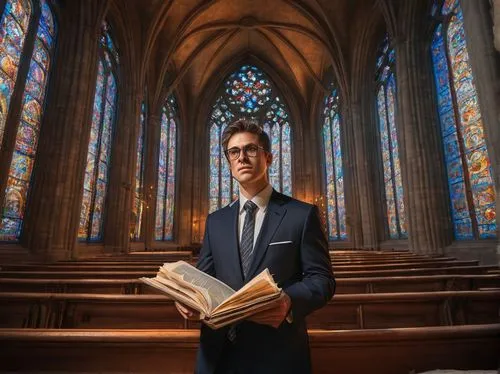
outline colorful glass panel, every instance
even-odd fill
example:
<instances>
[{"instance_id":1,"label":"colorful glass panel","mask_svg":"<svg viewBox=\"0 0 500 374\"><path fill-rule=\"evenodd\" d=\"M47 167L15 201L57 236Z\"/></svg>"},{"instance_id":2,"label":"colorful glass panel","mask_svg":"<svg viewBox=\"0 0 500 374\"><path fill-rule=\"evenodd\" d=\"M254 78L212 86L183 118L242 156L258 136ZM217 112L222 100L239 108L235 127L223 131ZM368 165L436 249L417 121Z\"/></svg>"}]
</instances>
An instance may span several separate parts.
<instances>
[{"instance_id":1,"label":"colorful glass panel","mask_svg":"<svg viewBox=\"0 0 500 374\"><path fill-rule=\"evenodd\" d=\"M271 87L270 83L265 77L262 71L261 71L255 66L244 65L237 71L230 76L225 83L228 102L233 106L236 112L238 112L252 115L258 112L271 98Z\"/></svg>"},{"instance_id":2,"label":"colorful glass panel","mask_svg":"<svg viewBox=\"0 0 500 374\"><path fill-rule=\"evenodd\" d=\"M332 241L347 239L346 216L345 205L344 182L344 175L342 159L341 132L341 121L339 97L337 90L332 83L330 93L324 100L323 115L323 126L322 130L323 138L325 164L326 191L327 225L328 238Z\"/></svg>"},{"instance_id":3,"label":"colorful glass panel","mask_svg":"<svg viewBox=\"0 0 500 374\"><path fill-rule=\"evenodd\" d=\"M34 47L22 101L21 119L17 131L14 152L9 170L3 206L2 219L0 223L0 241L17 241L20 237L32 173L38 142L43 109L45 104L45 98L48 78L56 31L52 12L46 2L42 0L42 15L39 21ZM5 8L15 12L16 21L23 20L27 22L29 17L27 13L23 13L23 1L8 2ZM50 37L50 43L45 42L46 34ZM26 24L22 29L26 31Z\"/></svg>"},{"instance_id":4,"label":"colorful glass panel","mask_svg":"<svg viewBox=\"0 0 500 374\"><path fill-rule=\"evenodd\" d=\"M229 164L224 155L221 142L221 137L225 127L238 118L245 118L254 120L262 124L271 141L271 149L274 159L269 171L270 182L275 189L289 195L292 195L292 184L291 147L292 135L288 112L284 103L275 93L275 89L270 81L261 70L254 66L244 65L229 76L224 83L224 92L216 101L209 118L210 142L209 212L212 212L228 204L239 197L238 184L231 176Z\"/></svg>"},{"instance_id":5,"label":"colorful glass panel","mask_svg":"<svg viewBox=\"0 0 500 374\"><path fill-rule=\"evenodd\" d=\"M269 169L270 184L276 189L287 195L292 195L291 174L291 130L286 109L279 97L275 97L273 102L267 109L264 121L264 128L270 137L271 143L271 150L273 154L273 162Z\"/></svg>"},{"instance_id":6,"label":"colorful glass panel","mask_svg":"<svg viewBox=\"0 0 500 374\"><path fill-rule=\"evenodd\" d=\"M394 72L395 54L394 50L390 45L389 39L386 37L381 45L376 65L376 73L378 85L377 98L377 113L378 115L380 146L383 170L384 190L386 210L386 219L389 237L392 239L403 239L408 237L406 222L406 218L401 168L400 164L399 147L396 122L396 84Z\"/></svg>"},{"instance_id":7,"label":"colorful glass panel","mask_svg":"<svg viewBox=\"0 0 500 374\"><path fill-rule=\"evenodd\" d=\"M219 97L216 102L212 110L209 121L210 125L210 176L209 199L209 211L212 212L228 204L238 196L237 182L231 176L229 164L225 157L222 145L222 134L226 126L235 120L235 117L226 101L225 97Z\"/></svg>"},{"instance_id":8,"label":"colorful glass panel","mask_svg":"<svg viewBox=\"0 0 500 374\"><path fill-rule=\"evenodd\" d=\"M156 202L155 239L164 241L173 240L173 236L175 204L176 159L177 131L177 107L173 94L167 100L162 110L160 138L158 178L158 185Z\"/></svg>"},{"instance_id":9,"label":"colorful glass panel","mask_svg":"<svg viewBox=\"0 0 500 374\"><path fill-rule=\"evenodd\" d=\"M445 22L438 25L435 30L431 48L440 123L448 181L451 212L455 239L460 240L495 238L497 229L495 203L496 197L491 164L486 146L483 124L472 69L470 65L463 23L463 16L458 0L453 1L445 1L441 13L450 15Z\"/></svg>"},{"instance_id":10,"label":"colorful glass panel","mask_svg":"<svg viewBox=\"0 0 500 374\"><path fill-rule=\"evenodd\" d=\"M6 0L4 11L0 20L0 149L1 149L5 126L11 99L17 77L19 65L32 11L30 1L26 0Z\"/></svg>"},{"instance_id":11,"label":"colorful glass panel","mask_svg":"<svg viewBox=\"0 0 500 374\"><path fill-rule=\"evenodd\" d=\"M117 101L117 85L115 68L116 62L112 63L116 51L110 51L101 42L99 52L98 70L94 100L91 126L84 180L84 186L78 234L79 240L99 241L103 239L103 222L105 214L105 207L109 174L112 139ZM108 34L110 28L104 23L101 33ZM108 35L106 37L112 38Z\"/></svg>"}]
</instances>

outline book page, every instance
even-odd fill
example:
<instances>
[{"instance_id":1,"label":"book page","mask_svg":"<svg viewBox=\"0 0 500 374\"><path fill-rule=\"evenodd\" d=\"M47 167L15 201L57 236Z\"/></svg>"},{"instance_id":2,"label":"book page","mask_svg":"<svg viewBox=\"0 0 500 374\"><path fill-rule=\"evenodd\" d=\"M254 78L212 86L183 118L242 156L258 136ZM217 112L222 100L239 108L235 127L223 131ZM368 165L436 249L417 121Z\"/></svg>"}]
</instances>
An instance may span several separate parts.
<instances>
[{"instance_id":1,"label":"book page","mask_svg":"<svg viewBox=\"0 0 500 374\"><path fill-rule=\"evenodd\" d=\"M201 305L190 297L190 295L172 287L163 284L159 282L154 278L141 277L139 280L165 293L173 299L178 301L187 306L197 311L201 314L200 318L204 318L208 313Z\"/></svg>"},{"instance_id":2,"label":"book page","mask_svg":"<svg viewBox=\"0 0 500 374\"><path fill-rule=\"evenodd\" d=\"M218 319L227 315L239 314L240 312L248 309L252 310L261 306L259 305L265 305L272 304L272 301L280 297L281 293L274 294L259 295L254 299L249 299L242 303L237 304L233 304L225 305L215 310L210 317L210 319Z\"/></svg>"},{"instance_id":3,"label":"book page","mask_svg":"<svg viewBox=\"0 0 500 374\"><path fill-rule=\"evenodd\" d=\"M215 312L231 308L232 309L251 301L267 295L279 295L281 289L277 286L267 268L266 268L243 287L232 295L221 304L214 309Z\"/></svg>"},{"instance_id":4,"label":"book page","mask_svg":"<svg viewBox=\"0 0 500 374\"><path fill-rule=\"evenodd\" d=\"M218 306L225 300L232 296L235 292L234 290L222 282L211 276L199 270L195 267L183 261L178 261L174 263L165 263L160 270L163 274L164 270L170 276L175 277L178 282L193 286L204 294L207 299L210 312Z\"/></svg>"},{"instance_id":5,"label":"book page","mask_svg":"<svg viewBox=\"0 0 500 374\"><path fill-rule=\"evenodd\" d=\"M248 306L240 310L237 310L229 313L225 313L221 315L217 315L215 318L211 318L203 320L205 324L213 329L217 329L236 322L247 319L249 317L255 314L275 307L272 301L276 298L274 298L270 301L267 301Z\"/></svg>"},{"instance_id":6,"label":"book page","mask_svg":"<svg viewBox=\"0 0 500 374\"><path fill-rule=\"evenodd\" d=\"M152 279L184 295L192 300L198 304L199 304L202 309L204 314L209 313L209 306L207 302L204 294L197 289L183 287L174 281L158 275Z\"/></svg>"}]
</instances>

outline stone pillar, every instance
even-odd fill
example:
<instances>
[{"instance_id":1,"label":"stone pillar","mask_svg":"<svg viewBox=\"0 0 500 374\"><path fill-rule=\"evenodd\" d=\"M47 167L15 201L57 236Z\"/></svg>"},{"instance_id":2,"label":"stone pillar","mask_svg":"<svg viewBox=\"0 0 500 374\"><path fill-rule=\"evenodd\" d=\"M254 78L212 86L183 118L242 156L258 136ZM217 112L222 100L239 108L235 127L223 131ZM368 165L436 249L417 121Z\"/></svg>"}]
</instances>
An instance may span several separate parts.
<instances>
[{"instance_id":1,"label":"stone pillar","mask_svg":"<svg viewBox=\"0 0 500 374\"><path fill-rule=\"evenodd\" d=\"M349 103L346 99L343 110L344 118L343 124L344 128L345 149L344 164L346 168L345 179L345 186L350 186L353 188L345 189L346 197L346 221L349 239L352 243L352 248L371 248L376 247L376 234L373 230L374 216L373 205L371 205L373 194L370 187L368 168L367 155L365 144L365 140L362 123L361 107L359 101ZM350 110L344 108L349 106Z\"/></svg>"},{"instance_id":2,"label":"stone pillar","mask_svg":"<svg viewBox=\"0 0 500 374\"><path fill-rule=\"evenodd\" d=\"M358 228L361 237L357 244L358 247L369 248L378 248L382 235L384 226L377 214L377 189L376 171L379 164L376 151L379 147L376 141L376 120L373 115L375 86L372 66L375 59L375 52L372 46L373 40L372 35L374 31L371 25L367 26L365 18L361 17L358 20L358 31L354 39L355 48L352 56L350 80L348 80L349 92L348 101L345 106L349 112L351 145L353 157L355 161L354 170L356 204L358 209L355 221L350 223Z\"/></svg>"},{"instance_id":3,"label":"stone pillar","mask_svg":"<svg viewBox=\"0 0 500 374\"><path fill-rule=\"evenodd\" d=\"M352 129L350 132L355 162L353 169L355 174L356 185L357 206L358 210L355 221L350 223L353 227L353 232L357 232L361 238L356 240L356 246L366 248L377 248L379 239L377 233L374 194L372 178L370 171L372 167L377 162L370 155L369 149L376 149L376 144L369 144L369 136L367 123L371 122L366 114L364 113L363 108L369 108L372 103L368 100L364 100L364 92L368 93L375 92L367 88L362 79L356 79L354 85L364 85L359 90L353 88L353 94L352 101L349 105L351 113L351 125Z\"/></svg>"},{"instance_id":4,"label":"stone pillar","mask_svg":"<svg viewBox=\"0 0 500 374\"><path fill-rule=\"evenodd\" d=\"M97 75L97 63L98 39L101 23L108 5L108 0L68 1L61 9L57 51L49 89L50 93L42 124L32 190L25 220L23 244L27 245L31 251L49 259L70 259L74 253L79 223L86 155L90 133L92 105L95 91L95 82Z\"/></svg>"},{"instance_id":5,"label":"stone pillar","mask_svg":"<svg viewBox=\"0 0 500 374\"><path fill-rule=\"evenodd\" d=\"M439 127L433 92L432 70L428 40L426 40L425 24L426 4L420 0L407 0L401 6L399 17L400 23L396 43L397 110L396 117L402 160L403 181L409 236L409 247L411 251L421 253L441 253L451 238L449 228L449 212L445 203L447 199L445 194L447 190L444 178L444 166L439 136Z\"/></svg>"},{"instance_id":6,"label":"stone pillar","mask_svg":"<svg viewBox=\"0 0 500 374\"><path fill-rule=\"evenodd\" d=\"M134 200L135 176L137 149L137 138L139 134L140 118L140 106L143 90L137 83L137 77L129 66L121 66L124 73L123 82L119 87L119 99L117 107L118 111L112 148L110 177L107 195L107 207L104 225L104 243L106 252L128 252L130 240L130 227L132 207Z\"/></svg>"},{"instance_id":7,"label":"stone pillar","mask_svg":"<svg viewBox=\"0 0 500 374\"><path fill-rule=\"evenodd\" d=\"M493 18L494 26L493 30L495 43L495 47L497 51L500 51L500 0L493 0Z\"/></svg>"},{"instance_id":8,"label":"stone pillar","mask_svg":"<svg viewBox=\"0 0 500 374\"><path fill-rule=\"evenodd\" d=\"M176 97L178 105L178 115L179 121L177 141L176 170L176 197L175 201L176 205L174 212L174 242L181 246L187 246L197 243L193 240L198 238L193 238L193 232L199 227L200 219L193 211L193 179L194 159L199 156L199 150L194 148L195 137L187 135L196 133L193 129L193 124L195 119L190 110L192 101L181 88L183 87L178 87L176 91Z\"/></svg>"},{"instance_id":9,"label":"stone pillar","mask_svg":"<svg viewBox=\"0 0 500 374\"><path fill-rule=\"evenodd\" d=\"M495 42L500 45L500 22L496 21L500 18L500 1L496 0L493 2L495 22L495 35L493 35L492 14L488 0L469 1L460 2L463 14L465 33L470 62L474 76L474 81L478 94L489 156L491 161L495 182L496 198L497 224L500 210L500 106L500 55L495 48ZM497 244L497 257L500 264L500 245Z\"/></svg>"},{"instance_id":10,"label":"stone pillar","mask_svg":"<svg viewBox=\"0 0 500 374\"><path fill-rule=\"evenodd\" d=\"M145 211L143 217L144 236L145 246L146 249L151 249L154 241L156 197L157 185L157 175L159 148L160 130L161 123L160 110L152 108L147 118L147 127L146 132L148 135L146 139L146 148L144 178L144 187Z\"/></svg>"}]
</instances>

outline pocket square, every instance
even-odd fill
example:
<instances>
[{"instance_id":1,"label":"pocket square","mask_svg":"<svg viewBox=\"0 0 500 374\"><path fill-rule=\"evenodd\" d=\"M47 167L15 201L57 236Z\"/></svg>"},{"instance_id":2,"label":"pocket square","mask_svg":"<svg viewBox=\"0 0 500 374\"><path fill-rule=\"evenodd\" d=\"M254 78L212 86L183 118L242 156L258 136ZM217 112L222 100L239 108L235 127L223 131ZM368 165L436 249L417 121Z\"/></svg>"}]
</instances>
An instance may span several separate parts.
<instances>
[{"instance_id":1,"label":"pocket square","mask_svg":"<svg viewBox=\"0 0 500 374\"><path fill-rule=\"evenodd\" d=\"M269 246L277 245L282 244L291 244L294 242L290 241L281 241L279 242L274 242L269 244Z\"/></svg>"}]
</instances>

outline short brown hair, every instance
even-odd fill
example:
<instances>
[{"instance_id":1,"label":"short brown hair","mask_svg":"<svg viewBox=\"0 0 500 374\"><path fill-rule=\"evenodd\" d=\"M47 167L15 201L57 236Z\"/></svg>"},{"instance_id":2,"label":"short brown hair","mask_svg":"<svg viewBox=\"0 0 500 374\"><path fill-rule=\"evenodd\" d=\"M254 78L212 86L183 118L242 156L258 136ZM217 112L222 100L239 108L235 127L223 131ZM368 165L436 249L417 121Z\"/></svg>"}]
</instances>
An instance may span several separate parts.
<instances>
[{"instance_id":1,"label":"short brown hair","mask_svg":"<svg viewBox=\"0 0 500 374\"><path fill-rule=\"evenodd\" d=\"M245 119L240 119L233 122L226 127L222 135L222 145L224 150L227 150L228 144L230 139L234 134L244 132L255 134L259 135L259 142L266 152L271 152L271 148L270 139L268 135L259 124L254 121Z\"/></svg>"}]
</instances>

